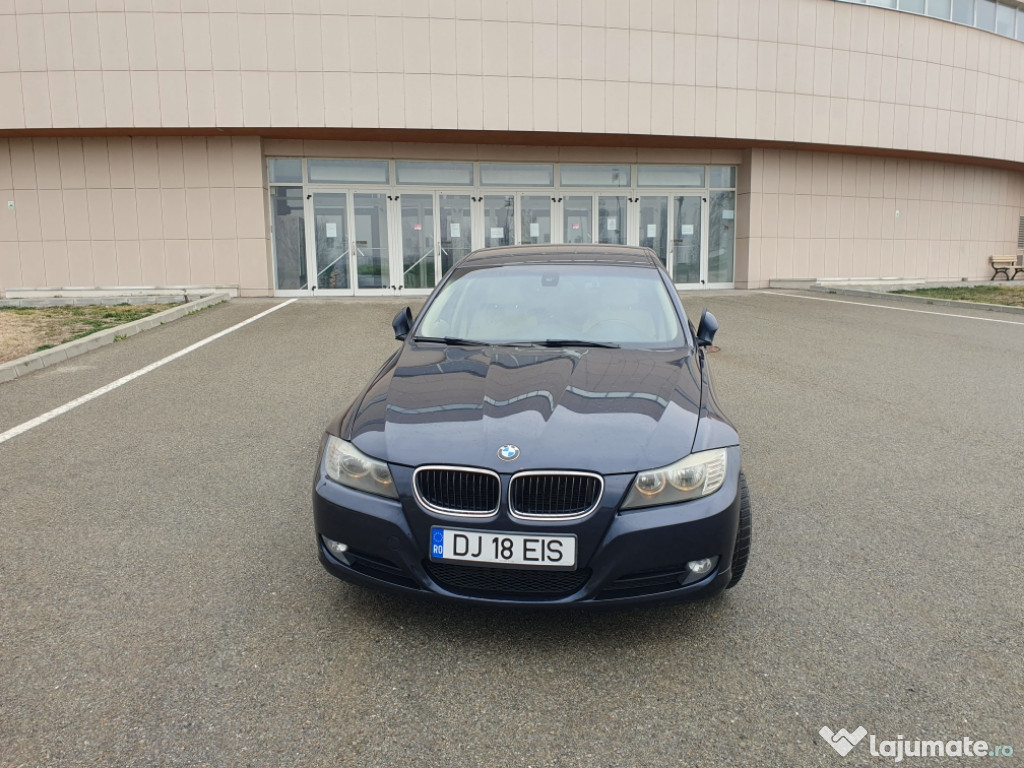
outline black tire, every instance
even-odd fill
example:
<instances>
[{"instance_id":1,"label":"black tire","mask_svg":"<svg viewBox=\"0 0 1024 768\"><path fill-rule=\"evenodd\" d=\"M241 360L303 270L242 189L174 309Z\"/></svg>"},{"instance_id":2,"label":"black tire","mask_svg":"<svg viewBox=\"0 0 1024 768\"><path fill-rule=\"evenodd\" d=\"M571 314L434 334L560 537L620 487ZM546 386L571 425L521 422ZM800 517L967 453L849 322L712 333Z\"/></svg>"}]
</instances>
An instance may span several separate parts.
<instances>
[{"instance_id":1,"label":"black tire","mask_svg":"<svg viewBox=\"0 0 1024 768\"><path fill-rule=\"evenodd\" d=\"M731 588L739 582L745 572L749 555L752 537L752 528L751 507L748 489L744 474L741 472L739 478L740 510L738 531L732 559L732 577L726 588Z\"/></svg>"}]
</instances>

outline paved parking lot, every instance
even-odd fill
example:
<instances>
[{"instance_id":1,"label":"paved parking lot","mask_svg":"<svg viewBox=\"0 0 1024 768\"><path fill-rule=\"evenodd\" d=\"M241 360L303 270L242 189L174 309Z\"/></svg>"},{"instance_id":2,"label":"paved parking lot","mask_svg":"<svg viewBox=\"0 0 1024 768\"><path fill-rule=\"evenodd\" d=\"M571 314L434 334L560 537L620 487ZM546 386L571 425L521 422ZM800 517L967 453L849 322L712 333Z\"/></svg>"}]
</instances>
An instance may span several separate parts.
<instances>
[{"instance_id":1,"label":"paved parking lot","mask_svg":"<svg viewBox=\"0 0 1024 768\"><path fill-rule=\"evenodd\" d=\"M917 313L841 297L736 292L683 297L692 315L709 305L722 323L713 364L719 396L741 432L754 507L755 539L750 568L740 587L706 604L610 613L506 611L440 607L374 594L333 580L315 561L310 504L313 464L321 430L394 349L389 320L401 304L393 301L300 300L0 445L0 765L508 766L863 765L893 762L870 754L867 739L842 759L818 735L819 728L864 728L879 739L979 739L1024 750L1024 569L1024 473L1024 317L934 307ZM236 300L0 387L0 434L273 306L281 300Z\"/></svg>"}]
</instances>

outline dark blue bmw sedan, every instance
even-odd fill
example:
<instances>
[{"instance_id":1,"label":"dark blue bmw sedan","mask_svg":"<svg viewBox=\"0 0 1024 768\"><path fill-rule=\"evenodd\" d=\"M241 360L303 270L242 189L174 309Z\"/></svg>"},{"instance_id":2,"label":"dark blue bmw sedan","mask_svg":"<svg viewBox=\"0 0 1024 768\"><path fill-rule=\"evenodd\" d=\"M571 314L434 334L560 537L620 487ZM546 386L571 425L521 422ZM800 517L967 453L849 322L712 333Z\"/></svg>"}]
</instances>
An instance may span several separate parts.
<instances>
[{"instance_id":1,"label":"dark blue bmw sedan","mask_svg":"<svg viewBox=\"0 0 1024 768\"><path fill-rule=\"evenodd\" d=\"M478 250L455 265L427 301L417 320L407 307L393 321L401 345L345 412L329 425L321 447L312 499L319 557L329 572L355 584L432 597L506 605L607 605L706 598L738 583L747 565L752 518L737 435L714 397L706 354L718 325L707 311L694 330L667 275L653 251L630 247L549 245Z\"/></svg>"}]
</instances>

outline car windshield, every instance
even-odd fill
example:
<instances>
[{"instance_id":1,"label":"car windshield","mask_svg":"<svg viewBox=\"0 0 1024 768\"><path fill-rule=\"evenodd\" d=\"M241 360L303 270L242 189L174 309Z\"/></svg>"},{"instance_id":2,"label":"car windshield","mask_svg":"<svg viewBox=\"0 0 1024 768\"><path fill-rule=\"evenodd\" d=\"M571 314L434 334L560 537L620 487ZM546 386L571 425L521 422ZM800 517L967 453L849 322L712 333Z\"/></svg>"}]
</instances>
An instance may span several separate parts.
<instances>
[{"instance_id":1,"label":"car windshield","mask_svg":"<svg viewBox=\"0 0 1024 768\"><path fill-rule=\"evenodd\" d=\"M657 270L645 267L553 263L541 265L509 265L472 267L455 273L426 310L416 337L456 343L469 341L490 344L545 344L549 346L630 346L668 348L683 346L685 337L674 306Z\"/></svg>"}]
</instances>

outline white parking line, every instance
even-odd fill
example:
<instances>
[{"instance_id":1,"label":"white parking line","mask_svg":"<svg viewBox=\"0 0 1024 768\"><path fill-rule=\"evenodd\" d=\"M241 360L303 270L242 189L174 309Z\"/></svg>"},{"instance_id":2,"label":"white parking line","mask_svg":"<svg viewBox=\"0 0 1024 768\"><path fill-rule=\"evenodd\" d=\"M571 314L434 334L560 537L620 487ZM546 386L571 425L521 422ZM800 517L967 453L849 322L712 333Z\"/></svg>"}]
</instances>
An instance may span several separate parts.
<instances>
[{"instance_id":1,"label":"white parking line","mask_svg":"<svg viewBox=\"0 0 1024 768\"><path fill-rule=\"evenodd\" d=\"M129 382L190 353L214 341L270 314L298 300L293 298L206 338L106 385L6 431L0 434L0 444L47 422L79 406L114 390Z\"/></svg>"},{"instance_id":2,"label":"white parking line","mask_svg":"<svg viewBox=\"0 0 1024 768\"><path fill-rule=\"evenodd\" d=\"M820 297L804 296L772 291L758 291L759 294L800 299L838 303L857 306L879 308L891 310L973 320L1015 325L1024 325L1024 322L985 317L971 316L949 313L873 304L855 301L850 301Z\"/></svg>"}]
</instances>

